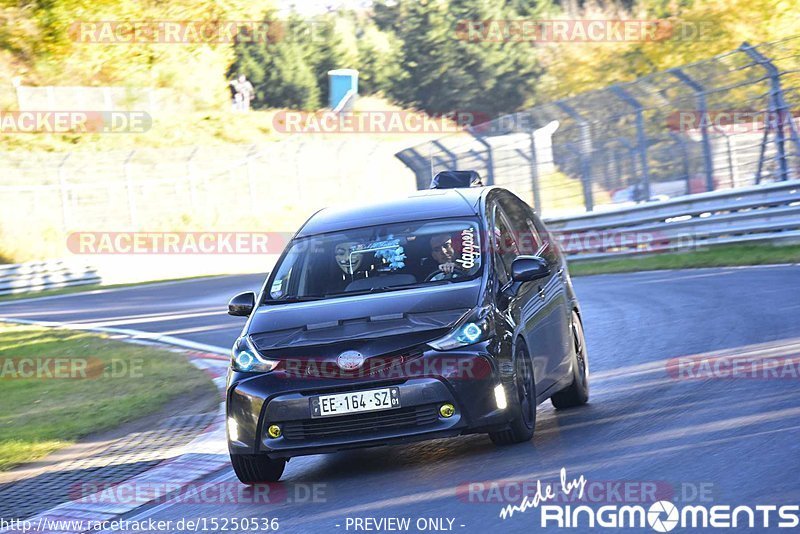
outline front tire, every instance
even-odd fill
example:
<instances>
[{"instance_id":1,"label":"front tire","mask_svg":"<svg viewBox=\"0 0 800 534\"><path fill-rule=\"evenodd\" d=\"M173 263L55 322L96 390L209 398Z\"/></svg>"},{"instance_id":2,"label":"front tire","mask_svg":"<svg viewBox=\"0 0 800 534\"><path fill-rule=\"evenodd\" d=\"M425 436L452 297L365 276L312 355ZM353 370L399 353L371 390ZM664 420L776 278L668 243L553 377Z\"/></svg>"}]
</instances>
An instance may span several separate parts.
<instances>
[{"instance_id":1,"label":"front tire","mask_svg":"<svg viewBox=\"0 0 800 534\"><path fill-rule=\"evenodd\" d=\"M490 439L497 445L507 445L526 442L532 440L536 419L536 393L532 362L524 343L520 340L515 351L515 394L508 401L517 403L518 415L512 420L508 429L489 433Z\"/></svg>"},{"instance_id":2,"label":"front tire","mask_svg":"<svg viewBox=\"0 0 800 534\"><path fill-rule=\"evenodd\" d=\"M573 382L566 388L553 395L551 399L553 406L557 409L567 409L583 405L588 402L589 394L589 373L584 334L580 319L575 311L572 312L572 327L575 349L575 359L573 362Z\"/></svg>"},{"instance_id":3,"label":"front tire","mask_svg":"<svg viewBox=\"0 0 800 534\"><path fill-rule=\"evenodd\" d=\"M272 482L277 482L282 475L286 464L286 460L282 459L273 460L265 456L231 454L230 456L233 469L237 477L242 483L250 485L254 484Z\"/></svg>"}]
</instances>

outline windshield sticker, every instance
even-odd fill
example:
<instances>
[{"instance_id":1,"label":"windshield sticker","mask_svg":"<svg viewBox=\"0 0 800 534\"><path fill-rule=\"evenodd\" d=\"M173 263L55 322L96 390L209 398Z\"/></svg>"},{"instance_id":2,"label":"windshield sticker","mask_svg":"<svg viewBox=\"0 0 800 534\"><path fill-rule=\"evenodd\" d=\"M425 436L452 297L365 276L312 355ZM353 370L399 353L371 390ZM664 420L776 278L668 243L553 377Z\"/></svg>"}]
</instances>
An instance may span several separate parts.
<instances>
[{"instance_id":1,"label":"windshield sticker","mask_svg":"<svg viewBox=\"0 0 800 534\"><path fill-rule=\"evenodd\" d=\"M362 254L373 252L376 259L384 260L387 264L386 269L394 271L405 267L405 261L407 258L404 248L400 243L400 239L394 238L391 233L386 239L351 246L350 258L357 258Z\"/></svg>"},{"instance_id":2,"label":"windshield sticker","mask_svg":"<svg viewBox=\"0 0 800 534\"><path fill-rule=\"evenodd\" d=\"M390 270L396 270L405 267L404 261L407 257L404 250L404 247L400 245L399 239L394 239L391 233L387 240L371 243L369 249L377 249L375 253L375 257L386 261Z\"/></svg>"},{"instance_id":3,"label":"windshield sticker","mask_svg":"<svg viewBox=\"0 0 800 534\"><path fill-rule=\"evenodd\" d=\"M476 264L476 260L480 260L480 251L475 239L475 230L473 227L469 227L461 232L461 258L454 260L458 263L466 270L472 269Z\"/></svg>"},{"instance_id":4,"label":"windshield sticker","mask_svg":"<svg viewBox=\"0 0 800 534\"><path fill-rule=\"evenodd\" d=\"M275 280L272 285L270 293L272 297L278 297L282 296L282 289L283 281L282 279L280 280Z\"/></svg>"}]
</instances>

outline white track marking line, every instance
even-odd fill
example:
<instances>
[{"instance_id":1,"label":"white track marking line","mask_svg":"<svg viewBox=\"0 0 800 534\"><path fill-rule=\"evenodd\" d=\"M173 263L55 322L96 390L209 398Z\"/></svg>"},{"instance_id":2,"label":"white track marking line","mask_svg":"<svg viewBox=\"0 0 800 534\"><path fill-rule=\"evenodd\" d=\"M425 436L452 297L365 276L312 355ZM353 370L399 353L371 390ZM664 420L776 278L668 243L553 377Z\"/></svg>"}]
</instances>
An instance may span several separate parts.
<instances>
[{"instance_id":1,"label":"white track marking line","mask_svg":"<svg viewBox=\"0 0 800 534\"><path fill-rule=\"evenodd\" d=\"M45 301L73 297L77 297L89 295L98 295L116 292L138 289L167 286L206 281L210 279L227 278L241 276L251 276L250 275L225 275L186 279L161 282L143 283L122 287L92 290L88 291L78 291L66 294L37 297L33 297L22 299L13 299L6 301L0 301L0 306L6 305ZM256 275L261 273L252 273Z\"/></svg>"}]
</instances>

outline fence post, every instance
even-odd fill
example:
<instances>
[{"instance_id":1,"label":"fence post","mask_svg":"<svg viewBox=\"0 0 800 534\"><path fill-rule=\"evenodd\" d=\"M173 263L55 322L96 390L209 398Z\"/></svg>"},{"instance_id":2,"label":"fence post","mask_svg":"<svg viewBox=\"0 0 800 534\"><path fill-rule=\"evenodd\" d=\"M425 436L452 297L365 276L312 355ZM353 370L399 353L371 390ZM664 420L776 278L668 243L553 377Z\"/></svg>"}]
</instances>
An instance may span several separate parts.
<instances>
[{"instance_id":1,"label":"fence post","mask_svg":"<svg viewBox=\"0 0 800 534\"><path fill-rule=\"evenodd\" d=\"M685 194L691 194L691 186L689 162L689 154L685 139L683 136L679 135L674 132L670 132L669 135L680 145L683 157L682 158L682 169L686 183L686 187Z\"/></svg>"},{"instance_id":2,"label":"fence post","mask_svg":"<svg viewBox=\"0 0 800 534\"><path fill-rule=\"evenodd\" d=\"M491 144L479 135L472 126L468 126L467 130L473 138L486 148L486 154L485 158L481 158L485 163L487 170L487 176L485 185L490 186L495 184L494 165L492 149Z\"/></svg>"},{"instance_id":3,"label":"fence post","mask_svg":"<svg viewBox=\"0 0 800 534\"><path fill-rule=\"evenodd\" d=\"M765 123L764 132L759 150L759 156L756 173L755 180L756 185L760 184L763 170L766 153L766 149L770 132L772 127L771 121L767 120ZM770 116L773 112L773 103L771 99L768 104L768 113Z\"/></svg>"},{"instance_id":4,"label":"fence post","mask_svg":"<svg viewBox=\"0 0 800 534\"><path fill-rule=\"evenodd\" d=\"M704 87L686 74L679 68L675 68L668 71L679 80L687 85L695 93L699 114L700 112L700 122L706 179L706 190L711 192L714 188L713 177L714 171L710 139L708 129L708 114L706 93Z\"/></svg>"},{"instance_id":5,"label":"fence post","mask_svg":"<svg viewBox=\"0 0 800 534\"><path fill-rule=\"evenodd\" d=\"M429 161L418 151L416 147L411 147L399 152L394 156L414 172L416 184L418 190L426 189L429 187L432 176Z\"/></svg>"},{"instance_id":6,"label":"fence post","mask_svg":"<svg viewBox=\"0 0 800 534\"><path fill-rule=\"evenodd\" d=\"M530 131L530 164L531 184L534 201L534 207L537 214L541 217L542 215L542 209L540 192L540 188L536 147L535 134L536 130L532 128Z\"/></svg>"},{"instance_id":7,"label":"fence post","mask_svg":"<svg viewBox=\"0 0 800 534\"><path fill-rule=\"evenodd\" d=\"M771 87L770 94L773 108L776 114L776 141L781 169L782 180L789 180L788 162L786 157L785 146L784 119L788 116L790 135L795 147L796 155L800 158L800 139L790 110L785 101L780 80L781 73L772 61L747 42L740 45L740 49L766 70L770 78Z\"/></svg>"},{"instance_id":8,"label":"fence post","mask_svg":"<svg viewBox=\"0 0 800 534\"><path fill-rule=\"evenodd\" d=\"M586 211L593 212L593 198L591 168L589 164L588 157L592 150L592 144L590 126L586 119L570 105L562 101L554 103L577 122L579 126L581 140L579 153L581 169L584 200Z\"/></svg>"},{"instance_id":9,"label":"fence post","mask_svg":"<svg viewBox=\"0 0 800 534\"><path fill-rule=\"evenodd\" d=\"M726 146L727 158L728 165L729 171L728 173L731 185L731 189L736 187L736 182L738 178L738 174L735 169L732 151L732 147L729 135L725 133L722 129L715 125L714 128L715 132L724 137Z\"/></svg>"},{"instance_id":10,"label":"fence post","mask_svg":"<svg viewBox=\"0 0 800 534\"><path fill-rule=\"evenodd\" d=\"M644 127L643 108L639 101L631 95L620 86L616 85L610 87L611 91L617 95L623 101L635 109L636 114L637 148L639 155L642 174L643 198L645 201L649 201L651 197L649 168L647 139Z\"/></svg>"},{"instance_id":11,"label":"fence post","mask_svg":"<svg viewBox=\"0 0 800 534\"><path fill-rule=\"evenodd\" d=\"M123 163L123 172L125 180L127 193L130 221L133 228L138 228L138 220L137 209L134 186L131 178L129 169L130 163L135 154L136 150L132 150Z\"/></svg>"},{"instance_id":12,"label":"fence post","mask_svg":"<svg viewBox=\"0 0 800 534\"><path fill-rule=\"evenodd\" d=\"M57 168L57 175L59 183L62 209L62 225L65 232L69 229L70 218L68 205L69 201L68 183L64 173L64 166L70 158L72 154L70 151L66 156L63 157Z\"/></svg>"},{"instance_id":13,"label":"fence post","mask_svg":"<svg viewBox=\"0 0 800 534\"><path fill-rule=\"evenodd\" d=\"M450 166L451 170L457 170L458 164L458 159L456 155L451 151L446 148L441 142L441 141L437 139L431 142L435 145L444 153L450 158Z\"/></svg>"}]
</instances>

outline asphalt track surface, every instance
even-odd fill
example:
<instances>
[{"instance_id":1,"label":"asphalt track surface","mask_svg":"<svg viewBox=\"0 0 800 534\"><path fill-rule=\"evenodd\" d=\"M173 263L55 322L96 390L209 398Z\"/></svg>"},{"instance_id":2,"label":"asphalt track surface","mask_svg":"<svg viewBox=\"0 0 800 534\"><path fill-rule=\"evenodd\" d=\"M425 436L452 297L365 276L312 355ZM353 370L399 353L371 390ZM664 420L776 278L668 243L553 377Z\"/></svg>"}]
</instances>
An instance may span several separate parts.
<instances>
[{"instance_id":1,"label":"asphalt track surface","mask_svg":"<svg viewBox=\"0 0 800 534\"><path fill-rule=\"evenodd\" d=\"M570 478L582 475L594 486L593 504L619 504L617 490L629 489L628 502L650 504L652 492L680 504L800 504L800 379L790 377L693 379L669 374L666 367L675 358L701 354L800 358L800 265L589 276L574 280L582 304L592 377L590 405L570 411L555 412L548 401L539 407L536 434L530 443L498 449L483 435L291 459L275 503L173 504L137 510L130 517L179 520L201 518L278 518L281 532L356 532L347 519L410 517L412 533L419 518L452 518L452 532L528 532L540 530L539 510L532 509L503 520L498 515L504 504L518 504L520 483L556 480L562 467ZM262 275L192 280L0 304L0 316L74 323L91 323L160 333L222 347L230 347L243 322L224 314L226 300L236 292L260 287ZM233 483L234 474L228 468L210 479ZM308 502L308 489L317 493L316 502Z\"/></svg>"}]
</instances>

